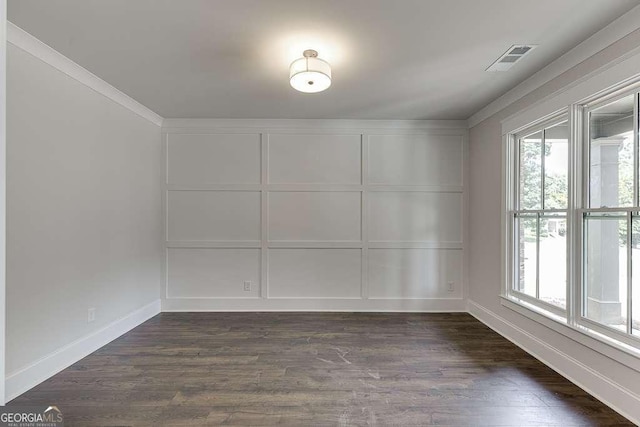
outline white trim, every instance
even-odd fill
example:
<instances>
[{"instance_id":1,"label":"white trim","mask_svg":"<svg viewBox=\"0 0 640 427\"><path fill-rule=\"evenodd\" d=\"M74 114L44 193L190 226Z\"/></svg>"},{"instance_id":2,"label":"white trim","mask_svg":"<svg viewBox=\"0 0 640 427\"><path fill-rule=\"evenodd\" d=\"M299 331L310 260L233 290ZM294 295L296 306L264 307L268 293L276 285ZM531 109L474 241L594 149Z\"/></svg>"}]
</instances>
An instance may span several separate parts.
<instances>
[{"instance_id":1,"label":"white trim","mask_svg":"<svg viewBox=\"0 0 640 427\"><path fill-rule=\"evenodd\" d=\"M260 133L260 162L261 166L260 203L260 240L258 243L260 250L260 297L264 299L268 299L269 289L269 235L268 231L269 217L269 192L264 188L268 185L269 177L269 134ZM166 292L167 298L169 293L168 286L168 276L165 276L164 281L166 288ZM167 164L169 160L167 155ZM166 213L168 216L168 209Z\"/></svg>"},{"instance_id":2,"label":"white trim","mask_svg":"<svg viewBox=\"0 0 640 427\"><path fill-rule=\"evenodd\" d=\"M186 186L182 185L166 184L166 191L226 191L261 192L263 188L270 192L360 192L366 189L373 192L404 192L447 193L463 193L465 187L457 185L400 185L378 184L374 183L365 185L355 184L295 184L290 183L288 184L201 184L195 186Z\"/></svg>"},{"instance_id":3,"label":"white trim","mask_svg":"<svg viewBox=\"0 0 640 427\"><path fill-rule=\"evenodd\" d=\"M366 299L354 298L279 298L269 297L268 299L258 298L167 298L162 300L162 312L199 312L203 311L220 312L243 312L266 311L274 312L294 311L323 312L466 312L466 303L462 298L456 299L435 298L431 299L378 299L370 298Z\"/></svg>"},{"instance_id":4,"label":"white trim","mask_svg":"<svg viewBox=\"0 0 640 427\"><path fill-rule=\"evenodd\" d=\"M7 41L67 75L90 88L133 112L143 118L158 126L162 125L163 118L151 110L71 60L14 24L7 20Z\"/></svg>"},{"instance_id":5,"label":"white trim","mask_svg":"<svg viewBox=\"0 0 640 427\"><path fill-rule=\"evenodd\" d=\"M570 325L564 316L551 315L542 308L535 305L507 297L501 297L501 305L550 329L605 356L634 370L640 373L640 364L637 362L640 357L640 349L631 346L578 325Z\"/></svg>"},{"instance_id":6,"label":"white trim","mask_svg":"<svg viewBox=\"0 0 640 427\"><path fill-rule=\"evenodd\" d=\"M469 299L468 304L468 312L484 324L510 341L584 390L611 408L636 424L640 425L640 396L608 378L567 354L541 340L535 336Z\"/></svg>"},{"instance_id":7,"label":"white trim","mask_svg":"<svg viewBox=\"0 0 640 427\"><path fill-rule=\"evenodd\" d=\"M546 130L565 123L569 126L569 112L562 110L553 115L545 117L504 136L503 140L502 173L503 177L502 190L509 193L503 193L502 237L501 241L505 245L501 253L504 265L508 267L505 272L501 295L519 299L559 316L567 317L567 309L545 302L539 298L539 283L536 282L536 295L528 295L514 289L514 285L519 279L514 266L518 265L520 256L518 250L516 226L516 221L523 218L536 219L538 226L537 231L536 250L539 253L540 229L540 218L554 218L565 219L569 232L572 226L569 206L563 209L544 207L544 190L545 165L543 153L539 153L541 157L541 172L542 182L540 188L542 192L540 195L541 207L537 209L523 209L520 205L520 190L518 184L521 172L520 155L521 146L520 139L542 132L542 140L546 141ZM569 277L570 265L567 257L567 277ZM572 235L568 234L566 239L569 246ZM535 269L539 270L540 266L537 261ZM567 173L571 172L567 161ZM538 270L535 277L539 277ZM572 143L567 147L571 149Z\"/></svg>"},{"instance_id":8,"label":"white trim","mask_svg":"<svg viewBox=\"0 0 640 427\"><path fill-rule=\"evenodd\" d=\"M361 238L362 242L361 259L361 282L360 297L365 300L369 298L369 251L370 247L369 234L369 200L370 192L366 191L362 191L361 196ZM369 162L370 148L370 135L364 132L361 136L361 184L364 189L370 187L370 181L369 172L370 166Z\"/></svg>"},{"instance_id":9,"label":"white trim","mask_svg":"<svg viewBox=\"0 0 640 427\"><path fill-rule=\"evenodd\" d=\"M165 263L170 248L245 248L260 249L260 298L208 298L169 298L168 270L165 264L163 280L164 288L162 306L164 311L389 311L431 312L465 311L464 297L468 294L468 239L468 185L467 163L468 131L463 121L359 120L239 119L166 119L163 123L164 174L163 191L165 202L163 209L165 228L164 233ZM260 135L261 177L260 184L237 184L178 186L167 183L168 169L168 143L170 134L243 134ZM445 135L459 137L462 144L463 168L462 185L394 185L370 183L368 175L368 149L371 135ZM168 241L167 220L168 216L167 195L172 191L248 191L261 193L260 233L261 241ZM406 299L382 300L369 297L368 262L367 256L370 249L427 249L460 250L462 254L462 292L451 295L461 298ZM361 249L361 273L359 298L272 298L269 293L268 263L270 249L287 248ZM269 156L269 140L271 135L287 133L309 135L356 135L360 138L361 160L360 182L356 184L272 184L268 182ZM373 241L368 233L369 196L374 192L399 192L454 193L462 198L462 241ZM360 239L347 241L298 240L294 241L270 240L268 233L269 216L268 199L271 193L292 191L319 192L347 192L360 193Z\"/></svg>"},{"instance_id":10,"label":"white trim","mask_svg":"<svg viewBox=\"0 0 640 427\"><path fill-rule=\"evenodd\" d=\"M628 344L637 345L637 341L627 336L620 336L614 340L604 336L622 334L618 331L597 330L600 326L589 325L581 318L579 307L583 267L582 254L583 225L582 214L593 212L626 212L628 222L631 210L636 212L637 208L582 208L583 203L587 203L588 175L588 146L584 145L582 139L588 136L588 124L583 122L583 109L589 110L640 90L640 46L633 54L603 70L564 88L553 95L503 120L502 125L504 140L509 144L503 149L508 150L518 146L512 143L521 134L525 134L547 125L551 115L558 114L569 107L571 133L570 138L570 179L569 210L567 214L568 240L567 276L568 280L567 293L567 312L565 317L573 332L585 334L616 348L621 349L616 343L622 341ZM502 228L504 248L502 252L506 282L503 286L502 295L528 300L523 296L519 297L507 286L514 277L513 270L515 263L513 244L513 224L510 218L507 222L506 215L502 222ZM514 202L507 202L517 195L509 185L517 183L517 168L512 159L503 158L502 172L507 181L503 191L510 191L502 195L506 202L503 207L503 213L510 216L513 214ZM527 301L531 304L549 310L541 305ZM634 368L636 362L625 365ZM525 125L531 121L536 125ZM509 304L513 305L513 300L508 300ZM631 273L628 266L627 276ZM640 355L634 352L636 358Z\"/></svg>"},{"instance_id":11,"label":"white trim","mask_svg":"<svg viewBox=\"0 0 640 427\"><path fill-rule=\"evenodd\" d=\"M637 6L608 25L560 57L493 101L467 119L469 128L475 126L557 77L634 31L640 28L640 6Z\"/></svg>"},{"instance_id":12,"label":"white trim","mask_svg":"<svg viewBox=\"0 0 640 427\"><path fill-rule=\"evenodd\" d=\"M462 234L462 240L460 248L462 251L462 278L463 284L462 293L462 297L465 301L469 298L471 285L470 284L470 255L471 251L469 242L471 241L470 217L471 213L470 184L470 150L469 141L470 143L469 133L463 136L463 161L462 176L463 189L467 189L462 194L463 199L462 202L463 206L462 213L463 217Z\"/></svg>"},{"instance_id":13,"label":"white trim","mask_svg":"<svg viewBox=\"0 0 640 427\"><path fill-rule=\"evenodd\" d=\"M227 132L231 129L235 129L244 134L249 128L264 131L277 129L283 132L298 132L302 129L308 134L330 130L349 130L357 134L369 133L373 134L377 131L391 130L395 132L400 130L411 131L440 130L447 130L459 131L455 134L464 135L467 131L467 120L360 120L338 119L191 119L165 118L162 124L163 131L171 133L197 133L197 131L212 131Z\"/></svg>"},{"instance_id":14,"label":"white trim","mask_svg":"<svg viewBox=\"0 0 640 427\"><path fill-rule=\"evenodd\" d=\"M6 22L7 4L6 0L0 0L0 379L5 378L5 359L6 347L5 343L6 313L6 238ZM5 381L0 380L0 405L5 405Z\"/></svg>"},{"instance_id":15,"label":"white trim","mask_svg":"<svg viewBox=\"0 0 640 427\"><path fill-rule=\"evenodd\" d=\"M100 329L65 346L14 373L10 374L6 377L6 392L8 401L13 399L105 345L160 313L161 307L160 300L156 300Z\"/></svg>"},{"instance_id":16,"label":"white trim","mask_svg":"<svg viewBox=\"0 0 640 427\"><path fill-rule=\"evenodd\" d=\"M640 45L620 57L595 71L575 80L570 84L502 120L502 133L513 133L533 122L554 115L572 105L577 104L584 104L605 94L640 83Z\"/></svg>"}]
</instances>

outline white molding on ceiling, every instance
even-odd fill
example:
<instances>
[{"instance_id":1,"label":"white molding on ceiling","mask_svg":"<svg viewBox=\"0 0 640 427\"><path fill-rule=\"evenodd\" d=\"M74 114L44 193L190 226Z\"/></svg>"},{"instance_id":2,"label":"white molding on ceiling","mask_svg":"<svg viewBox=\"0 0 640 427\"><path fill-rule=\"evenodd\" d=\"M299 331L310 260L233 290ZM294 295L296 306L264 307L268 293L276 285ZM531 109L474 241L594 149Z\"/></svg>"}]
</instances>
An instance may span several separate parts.
<instances>
[{"instance_id":1,"label":"white molding on ceiling","mask_svg":"<svg viewBox=\"0 0 640 427\"><path fill-rule=\"evenodd\" d=\"M60 71L72 78L133 112L143 118L158 126L162 126L163 118L153 111L132 98L49 46L11 22L7 21L7 42L21 49Z\"/></svg>"},{"instance_id":2,"label":"white molding on ceiling","mask_svg":"<svg viewBox=\"0 0 640 427\"><path fill-rule=\"evenodd\" d=\"M490 103L474 114L468 120L468 128L473 127L530 93L594 55L636 30L640 28L640 6L637 6L608 25L566 53Z\"/></svg>"},{"instance_id":3,"label":"white molding on ceiling","mask_svg":"<svg viewBox=\"0 0 640 427\"><path fill-rule=\"evenodd\" d=\"M360 131L364 129L368 131L381 130L405 130L409 131L438 130L467 130L467 120L365 120L333 119L196 119L166 118L163 122L162 127L164 131L183 129L199 130L218 129L295 129L308 130L312 129L327 130L356 130Z\"/></svg>"}]
</instances>

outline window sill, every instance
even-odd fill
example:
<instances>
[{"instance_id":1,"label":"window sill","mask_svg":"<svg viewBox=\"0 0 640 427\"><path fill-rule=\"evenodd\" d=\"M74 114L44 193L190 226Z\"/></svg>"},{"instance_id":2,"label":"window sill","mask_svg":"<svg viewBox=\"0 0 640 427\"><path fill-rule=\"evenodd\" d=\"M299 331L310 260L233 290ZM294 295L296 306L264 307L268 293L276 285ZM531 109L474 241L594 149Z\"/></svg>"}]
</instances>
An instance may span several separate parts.
<instances>
[{"instance_id":1,"label":"window sill","mask_svg":"<svg viewBox=\"0 0 640 427\"><path fill-rule=\"evenodd\" d=\"M562 335L601 354L640 373L640 349L631 346L601 334L579 325L574 326L566 324L566 319L561 318L551 313L549 313L531 304L509 297L501 295L501 305Z\"/></svg>"}]
</instances>

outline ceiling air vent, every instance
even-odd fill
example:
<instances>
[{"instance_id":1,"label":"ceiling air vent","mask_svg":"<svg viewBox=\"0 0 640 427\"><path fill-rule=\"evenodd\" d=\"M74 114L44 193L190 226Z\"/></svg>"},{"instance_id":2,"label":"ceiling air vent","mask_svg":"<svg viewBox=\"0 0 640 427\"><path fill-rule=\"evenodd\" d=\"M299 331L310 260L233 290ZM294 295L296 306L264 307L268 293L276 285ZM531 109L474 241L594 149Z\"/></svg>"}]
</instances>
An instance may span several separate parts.
<instances>
[{"instance_id":1,"label":"ceiling air vent","mask_svg":"<svg viewBox=\"0 0 640 427\"><path fill-rule=\"evenodd\" d=\"M538 46L536 45L513 45L499 58L485 70L487 71L496 72L507 71L517 62Z\"/></svg>"}]
</instances>

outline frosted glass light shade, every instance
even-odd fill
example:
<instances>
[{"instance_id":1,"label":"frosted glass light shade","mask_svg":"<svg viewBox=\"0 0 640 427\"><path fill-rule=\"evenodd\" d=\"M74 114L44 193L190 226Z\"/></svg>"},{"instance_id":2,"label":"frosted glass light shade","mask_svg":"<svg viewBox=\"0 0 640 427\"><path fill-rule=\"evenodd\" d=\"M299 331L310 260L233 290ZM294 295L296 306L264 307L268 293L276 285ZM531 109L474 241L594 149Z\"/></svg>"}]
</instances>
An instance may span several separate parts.
<instances>
[{"instance_id":1,"label":"frosted glass light shade","mask_svg":"<svg viewBox=\"0 0 640 427\"><path fill-rule=\"evenodd\" d=\"M327 62L321 59L317 58L317 52L309 50L304 52L304 57L298 59L293 62L290 67L290 83L293 88L301 92L308 93L315 93L323 91L330 87L331 83L331 67Z\"/></svg>"}]
</instances>

